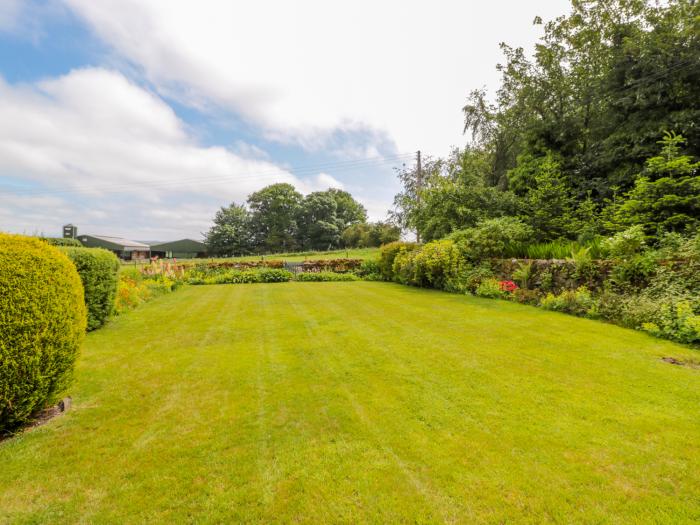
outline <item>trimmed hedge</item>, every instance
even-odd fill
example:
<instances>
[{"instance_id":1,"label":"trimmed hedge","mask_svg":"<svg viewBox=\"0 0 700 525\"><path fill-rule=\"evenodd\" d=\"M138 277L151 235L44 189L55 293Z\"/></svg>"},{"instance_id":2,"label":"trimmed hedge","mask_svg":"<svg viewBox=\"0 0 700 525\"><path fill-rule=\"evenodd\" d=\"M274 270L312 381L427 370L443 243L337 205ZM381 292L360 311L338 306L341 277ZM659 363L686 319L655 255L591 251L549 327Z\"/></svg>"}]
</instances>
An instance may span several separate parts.
<instances>
[{"instance_id":1,"label":"trimmed hedge","mask_svg":"<svg viewBox=\"0 0 700 525\"><path fill-rule=\"evenodd\" d=\"M272 283L287 282L293 278L293 274L286 270L274 268L266 268L262 269L240 270L233 269L221 271L211 274L193 272L186 281L190 284L197 285L220 284Z\"/></svg>"},{"instance_id":2,"label":"trimmed hedge","mask_svg":"<svg viewBox=\"0 0 700 525\"><path fill-rule=\"evenodd\" d=\"M41 237L40 239L45 242L53 246L62 247L83 247L82 243L78 239L70 238L51 238Z\"/></svg>"},{"instance_id":3,"label":"trimmed hedge","mask_svg":"<svg viewBox=\"0 0 700 525\"><path fill-rule=\"evenodd\" d=\"M302 282L328 282L351 281L356 281L360 279L357 275L350 273L342 273L322 271L320 272L303 272L296 275L296 280Z\"/></svg>"},{"instance_id":4,"label":"trimmed hedge","mask_svg":"<svg viewBox=\"0 0 700 525\"><path fill-rule=\"evenodd\" d=\"M38 239L0 233L0 433L9 431L28 420L38 411L54 400L69 385L76 357L85 334L86 324L86 312L81 281L75 267L64 253Z\"/></svg>"},{"instance_id":5,"label":"trimmed hedge","mask_svg":"<svg viewBox=\"0 0 700 525\"><path fill-rule=\"evenodd\" d=\"M87 330L94 330L104 325L113 311L118 283L118 274L120 267L119 261L113 253L107 250L99 248L88 248L62 247L61 249L74 263L80 276L84 290L84 298L88 313L87 322Z\"/></svg>"}]
</instances>

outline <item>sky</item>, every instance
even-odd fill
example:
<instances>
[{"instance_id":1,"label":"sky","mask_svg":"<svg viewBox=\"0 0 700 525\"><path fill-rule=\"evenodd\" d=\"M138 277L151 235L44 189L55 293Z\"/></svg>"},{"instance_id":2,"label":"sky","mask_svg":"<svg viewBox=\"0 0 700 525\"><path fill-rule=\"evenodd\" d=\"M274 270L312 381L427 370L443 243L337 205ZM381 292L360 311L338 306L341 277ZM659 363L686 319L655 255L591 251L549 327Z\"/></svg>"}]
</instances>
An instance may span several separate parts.
<instances>
[{"instance_id":1,"label":"sky","mask_svg":"<svg viewBox=\"0 0 700 525\"><path fill-rule=\"evenodd\" d=\"M290 182L303 194L333 187L347 190L367 208L371 220L384 220L399 187L394 168L413 164L416 150L438 157L466 144L461 109L470 90L484 88L493 94L499 83L500 41L532 51L543 27L531 24L537 14L546 20L568 13L567 0L532 1L402 0L321 0L233 2L201 0L0 0L0 231L60 236L62 224L75 223L80 233L122 236L137 240L168 240L203 237L217 209L233 202L242 203L250 193L275 182Z\"/></svg>"}]
</instances>

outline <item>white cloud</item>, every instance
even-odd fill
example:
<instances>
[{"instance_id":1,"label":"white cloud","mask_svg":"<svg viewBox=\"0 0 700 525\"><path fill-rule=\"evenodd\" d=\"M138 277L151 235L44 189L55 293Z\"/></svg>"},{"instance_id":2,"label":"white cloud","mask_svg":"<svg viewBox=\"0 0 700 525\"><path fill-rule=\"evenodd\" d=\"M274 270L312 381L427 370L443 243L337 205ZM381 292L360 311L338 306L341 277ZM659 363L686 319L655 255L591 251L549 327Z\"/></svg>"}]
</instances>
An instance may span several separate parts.
<instances>
[{"instance_id":1,"label":"white cloud","mask_svg":"<svg viewBox=\"0 0 700 525\"><path fill-rule=\"evenodd\" d=\"M157 97L130 82L118 73L101 69L83 69L55 79L46 80L35 85L12 86L0 80L0 167L6 175L16 173L24 178L41 182L60 189L80 189L98 192L123 190L137 192L141 195L183 190L208 193L223 192L239 199L268 180L296 182L292 175L269 162L244 158L222 147L201 147L189 138L182 123L170 108Z\"/></svg>"},{"instance_id":2,"label":"white cloud","mask_svg":"<svg viewBox=\"0 0 700 525\"><path fill-rule=\"evenodd\" d=\"M342 189L346 188L343 183L332 176L326 173L319 173L317 176L307 181L307 185L313 189L310 191L321 191L325 190L329 188Z\"/></svg>"},{"instance_id":3,"label":"white cloud","mask_svg":"<svg viewBox=\"0 0 700 525\"><path fill-rule=\"evenodd\" d=\"M400 151L424 150L429 153L445 154L451 145L463 144L461 107L469 90L496 83L495 63L500 60L499 41L531 46L540 30L529 25L536 14L549 18L566 12L568 1L558 0L538 3L517 1L467 2L461 0L411 1L401 0L330 2L324 0L239 2L154 0L65 0L119 55L141 68L149 79L162 90L198 107L225 107L258 127L267 137L316 149L326 146L328 137L337 132L387 136Z\"/></svg>"},{"instance_id":4,"label":"white cloud","mask_svg":"<svg viewBox=\"0 0 700 525\"><path fill-rule=\"evenodd\" d=\"M113 71L93 68L74 71L64 76L29 85L10 85L0 79L0 171L5 179L5 189L14 180L42 185L42 189L2 191L4 213L0 228L18 231L46 230L59 221L87 221L94 228L122 229L147 234L161 227L168 218L146 213L151 208L174 211L182 220L167 223L170 232L199 232L219 205L235 200L242 203L250 192L273 182L289 182L300 188L307 186L307 181L298 179L269 161L243 157L223 147L201 147L188 136L185 126L162 100Z\"/></svg>"}]
</instances>

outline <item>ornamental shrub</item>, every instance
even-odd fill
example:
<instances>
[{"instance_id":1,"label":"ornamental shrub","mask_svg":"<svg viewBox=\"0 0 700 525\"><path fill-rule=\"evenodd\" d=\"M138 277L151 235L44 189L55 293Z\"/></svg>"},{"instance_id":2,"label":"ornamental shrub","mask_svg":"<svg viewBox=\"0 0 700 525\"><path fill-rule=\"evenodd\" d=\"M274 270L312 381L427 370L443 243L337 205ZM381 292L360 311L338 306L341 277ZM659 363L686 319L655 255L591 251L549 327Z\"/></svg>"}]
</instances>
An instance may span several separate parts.
<instances>
[{"instance_id":1,"label":"ornamental shrub","mask_svg":"<svg viewBox=\"0 0 700 525\"><path fill-rule=\"evenodd\" d=\"M632 256L642 251L646 243L646 236L642 225L635 225L604 240L602 244L604 249L610 256L623 258Z\"/></svg>"},{"instance_id":2,"label":"ornamental shrub","mask_svg":"<svg viewBox=\"0 0 700 525\"><path fill-rule=\"evenodd\" d=\"M326 272L303 272L296 275L296 280L302 282L327 282L356 281L360 279L357 275L350 273Z\"/></svg>"},{"instance_id":3,"label":"ornamental shrub","mask_svg":"<svg viewBox=\"0 0 700 525\"><path fill-rule=\"evenodd\" d=\"M506 294L503 290L501 286L500 281L494 278L487 278L480 282L475 291L475 293L477 296L489 298L500 298L505 297Z\"/></svg>"},{"instance_id":4,"label":"ornamental shrub","mask_svg":"<svg viewBox=\"0 0 700 525\"><path fill-rule=\"evenodd\" d=\"M561 294L557 295L550 293L542 299L540 306L548 310L563 312L575 315L597 317L597 308L589 290L585 287L581 286L575 290L564 290Z\"/></svg>"},{"instance_id":5,"label":"ornamental shrub","mask_svg":"<svg viewBox=\"0 0 700 525\"><path fill-rule=\"evenodd\" d=\"M479 221L476 227L455 231L447 237L456 243L467 259L476 263L487 258L495 258L504 256L513 246L525 243L531 239L533 234L532 229L517 218L511 217L502 217Z\"/></svg>"},{"instance_id":6,"label":"ornamental shrub","mask_svg":"<svg viewBox=\"0 0 700 525\"><path fill-rule=\"evenodd\" d=\"M415 247L410 249L400 249L394 258L392 268L392 280L401 284L410 285L418 285L415 270L415 258L419 250Z\"/></svg>"},{"instance_id":7,"label":"ornamental shrub","mask_svg":"<svg viewBox=\"0 0 700 525\"><path fill-rule=\"evenodd\" d=\"M80 277L68 257L57 249L38 239L0 233L0 433L11 430L31 418L33 414L55 400L70 382L74 365L86 328L86 311Z\"/></svg>"},{"instance_id":8,"label":"ornamental shrub","mask_svg":"<svg viewBox=\"0 0 700 525\"><path fill-rule=\"evenodd\" d=\"M382 246L380 249L380 254L378 262L379 271L383 279L389 281L394 280L394 260L399 253L412 251L418 248L418 244L408 242L396 241Z\"/></svg>"},{"instance_id":9,"label":"ornamental shrub","mask_svg":"<svg viewBox=\"0 0 700 525\"><path fill-rule=\"evenodd\" d=\"M363 261L359 268L354 272L357 276L365 280L372 281L377 281L382 280L382 277L378 260L374 259L368 259Z\"/></svg>"},{"instance_id":10,"label":"ornamental shrub","mask_svg":"<svg viewBox=\"0 0 700 525\"><path fill-rule=\"evenodd\" d=\"M291 281L294 275L290 272L286 270L282 269L263 269L258 271L259 277L259 282L264 283L271 283L286 282Z\"/></svg>"},{"instance_id":11,"label":"ornamental shrub","mask_svg":"<svg viewBox=\"0 0 700 525\"><path fill-rule=\"evenodd\" d=\"M118 275L120 267L119 261L113 253L107 250L98 248L83 248L67 247L61 249L74 263L79 274L84 288L84 297L87 310L87 330L93 330L102 326L113 312L118 283Z\"/></svg>"},{"instance_id":12,"label":"ornamental shrub","mask_svg":"<svg viewBox=\"0 0 700 525\"><path fill-rule=\"evenodd\" d=\"M447 289L449 284L458 276L465 266L465 261L455 243L449 239L429 242L414 252L413 263L413 274L411 278L411 284L424 287L430 287L438 289Z\"/></svg>"},{"instance_id":13,"label":"ornamental shrub","mask_svg":"<svg viewBox=\"0 0 700 525\"><path fill-rule=\"evenodd\" d=\"M214 273L210 272L204 273L194 271L186 281L190 284L198 285L207 284L235 284L258 283L273 283L290 281L293 277L292 273L286 270L273 268L260 268L262 269L240 270L235 269L221 270Z\"/></svg>"}]
</instances>

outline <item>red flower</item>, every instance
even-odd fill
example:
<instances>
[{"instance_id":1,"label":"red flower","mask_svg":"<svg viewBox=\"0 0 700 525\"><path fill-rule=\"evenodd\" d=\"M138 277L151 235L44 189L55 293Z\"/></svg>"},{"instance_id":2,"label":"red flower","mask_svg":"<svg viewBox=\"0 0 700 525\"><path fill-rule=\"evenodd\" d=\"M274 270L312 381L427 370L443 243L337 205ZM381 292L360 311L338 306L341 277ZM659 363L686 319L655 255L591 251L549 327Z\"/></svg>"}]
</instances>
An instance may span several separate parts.
<instances>
[{"instance_id":1,"label":"red flower","mask_svg":"<svg viewBox=\"0 0 700 525\"><path fill-rule=\"evenodd\" d=\"M505 280L503 281L499 281L499 287L501 291L508 292L512 292L518 289L518 285L514 282L510 280Z\"/></svg>"}]
</instances>

